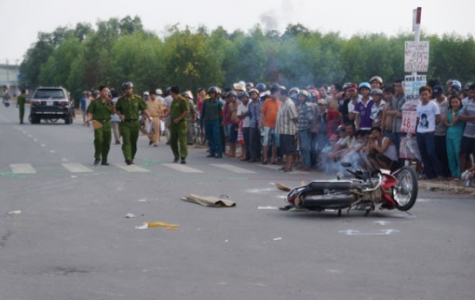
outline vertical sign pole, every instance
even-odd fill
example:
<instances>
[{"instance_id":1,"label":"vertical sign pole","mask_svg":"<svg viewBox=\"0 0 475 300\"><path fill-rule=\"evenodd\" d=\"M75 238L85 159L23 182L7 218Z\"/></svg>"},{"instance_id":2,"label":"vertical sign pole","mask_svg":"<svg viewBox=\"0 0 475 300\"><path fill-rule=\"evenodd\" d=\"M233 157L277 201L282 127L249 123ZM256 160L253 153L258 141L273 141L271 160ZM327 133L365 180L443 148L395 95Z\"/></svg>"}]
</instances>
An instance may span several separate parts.
<instances>
[{"instance_id":1,"label":"vertical sign pole","mask_svg":"<svg viewBox=\"0 0 475 300\"><path fill-rule=\"evenodd\" d=\"M413 26L414 32L414 38L415 42L419 42L420 40L420 32L421 14L421 7L418 7L418 8L414 10L414 18L413 22L414 22ZM417 76L417 72L413 72L412 74L413 76Z\"/></svg>"}]
</instances>

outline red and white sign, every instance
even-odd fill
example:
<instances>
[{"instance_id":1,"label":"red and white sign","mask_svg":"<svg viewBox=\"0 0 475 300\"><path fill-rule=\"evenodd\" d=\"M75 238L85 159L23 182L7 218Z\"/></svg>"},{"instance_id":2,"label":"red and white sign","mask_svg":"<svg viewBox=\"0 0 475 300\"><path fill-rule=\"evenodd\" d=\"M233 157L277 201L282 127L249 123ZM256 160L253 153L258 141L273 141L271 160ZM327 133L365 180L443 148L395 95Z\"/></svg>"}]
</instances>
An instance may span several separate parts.
<instances>
[{"instance_id":1,"label":"red and white sign","mask_svg":"<svg viewBox=\"0 0 475 300\"><path fill-rule=\"evenodd\" d=\"M416 111L404 111L403 109L402 113L402 117L401 132L415 134L416 125L417 117Z\"/></svg>"}]
</instances>

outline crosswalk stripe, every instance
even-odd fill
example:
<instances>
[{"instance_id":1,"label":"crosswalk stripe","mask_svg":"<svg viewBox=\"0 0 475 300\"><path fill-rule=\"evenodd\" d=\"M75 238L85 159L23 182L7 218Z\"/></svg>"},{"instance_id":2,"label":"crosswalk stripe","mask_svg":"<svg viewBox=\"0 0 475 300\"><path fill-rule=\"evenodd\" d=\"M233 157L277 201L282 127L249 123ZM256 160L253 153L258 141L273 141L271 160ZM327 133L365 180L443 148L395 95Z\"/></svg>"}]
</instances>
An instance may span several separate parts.
<instances>
[{"instance_id":1,"label":"crosswalk stripe","mask_svg":"<svg viewBox=\"0 0 475 300\"><path fill-rule=\"evenodd\" d=\"M62 163L63 166L68 170L73 173L88 173L93 172L92 170L81 164L77 163Z\"/></svg>"},{"instance_id":2,"label":"crosswalk stripe","mask_svg":"<svg viewBox=\"0 0 475 300\"><path fill-rule=\"evenodd\" d=\"M142 172L142 173L146 172L150 172L150 171L144 168L140 167L136 165L131 165L117 164L113 164L116 166L126 171L131 172Z\"/></svg>"},{"instance_id":3,"label":"crosswalk stripe","mask_svg":"<svg viewBox=\"0 0 475 300\"><path fill-rule=\"evenodd\" d=\"M226 170L236 173L245 174L255 174L256 172L242 168L227 164L209 164L212 166L220 168Z\"/></svg>"},{"instance_id":4,"label":"crosswalk stripe","mask_svg":"<svg viewBox=\"0 0 475 300\"><path fill-rule=\"evenodd\" d=\"M18 174L36 174L36 173L35 169L30 165L32 164L10 164L10 167L13 173Z\"/></svg>"},{"instance_id":5,"label":"crosswalk stripe","mask_svg":"<svg viewBox=\"0 0 475 300\"><path fill-rule=\"evenodd\" d=\"M165 166L178 171L185 173L203 173L203 171L189 167L185 165L181 164L177 164L173 163L174 164L162 164Z\"/></svg>"}]
</instances>

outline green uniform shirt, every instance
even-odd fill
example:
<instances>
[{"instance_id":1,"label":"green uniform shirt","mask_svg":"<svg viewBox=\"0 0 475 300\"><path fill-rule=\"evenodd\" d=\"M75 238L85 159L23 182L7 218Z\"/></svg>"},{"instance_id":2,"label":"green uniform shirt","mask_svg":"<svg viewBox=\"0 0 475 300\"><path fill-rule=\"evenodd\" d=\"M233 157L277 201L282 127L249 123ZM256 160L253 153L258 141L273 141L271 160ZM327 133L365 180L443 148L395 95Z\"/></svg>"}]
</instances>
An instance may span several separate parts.
<instances>
[{"instance_id":1,"label":"green uniform shirt","mask_svg":"<svg viewBox=\"0 0 475 300\"><path fill-rule=\"evenodd\" d=\"M93 119L98 120L110 120L111 118L112 107L108 99L104 102L103 102L101 98L91 101L90 105L88 107L87 112L92 114L93 115Z\"/></svg>"},{"instance_id":2,"label":"green uniform shirt","mask_svg":"<svg viewBox=\"0 0 475 300\"><path fill-rule=\"evenodd\" d=\"M146 103L142 100L140 96L134 95L129 96L124 96L118 99L116 106L116 110L125 117L125 120L138 120L139 116L139 111L143 111L147 109Z\"/></svg>"},{"instance_id":3,"label":"green uniform shirt","mask_svg":"<svg viewBox=\"0 0 475 300\"><path fill-rule=\"evenodd\" d=\"M188 101L180 96L177 99L172 101L170 109L170 114L171 122L182 115L185 111L189 111ZM186 118L183 118L177 125L181 124L181 123L186 121Z\"/></svg>"},{"instance_id":4,"label":"green uniform shirt","mask_svg":"<svg viewBox=\"0 0 475 300\"><path fill-rule=\"evenodd\" d=\"M206 100L204 104L203 104L205 112L204 111L205 116L205 120L211 121L215 121L220 119L220 115L222 109L220 101L217 98L213 100L215 101L207 100Z\"/></svg>"},{"instance_id":5,"label":"green uniform shirt","mask_svg":"<svg viewBox=\"0 0 475 300\"><path fill-rule=\"evenodd\" d=\"M19 97L18 95L17 101L17 105L20 107L24 107L26 102L26 97L24 95L20 95Z\"/></svg>"}]
</instances>

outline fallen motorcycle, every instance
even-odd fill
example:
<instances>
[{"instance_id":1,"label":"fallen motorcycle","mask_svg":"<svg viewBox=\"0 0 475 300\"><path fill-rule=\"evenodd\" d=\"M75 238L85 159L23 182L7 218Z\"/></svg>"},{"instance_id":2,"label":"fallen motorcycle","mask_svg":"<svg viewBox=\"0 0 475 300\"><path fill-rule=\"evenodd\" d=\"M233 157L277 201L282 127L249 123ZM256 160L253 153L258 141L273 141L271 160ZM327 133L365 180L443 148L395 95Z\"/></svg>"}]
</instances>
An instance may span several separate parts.
<instances>
[{"instance_id":1,"label":"fallen motorcycle","mask_svg":"<svg viewBox=\"0 0 475 300\"><path fill-rule=\"evenodd\" d=\"M403 167L392 173L386 170L380 170L373 172L351 168L346 170L355 177L347 180L344 180L318 181L313 181L305 185L291 189L286 198L289 205L281 210L305 210L312 211L337 210L340 217L343 209L348 209L348 212L353 209L366 211L365 216L378 207L382 209L406 211L410 210L416 202L418 191L417 175L413 169L409 167ZM341 164L345 167L351 167L351 164Z\"/></svg>"}]
</instances>

